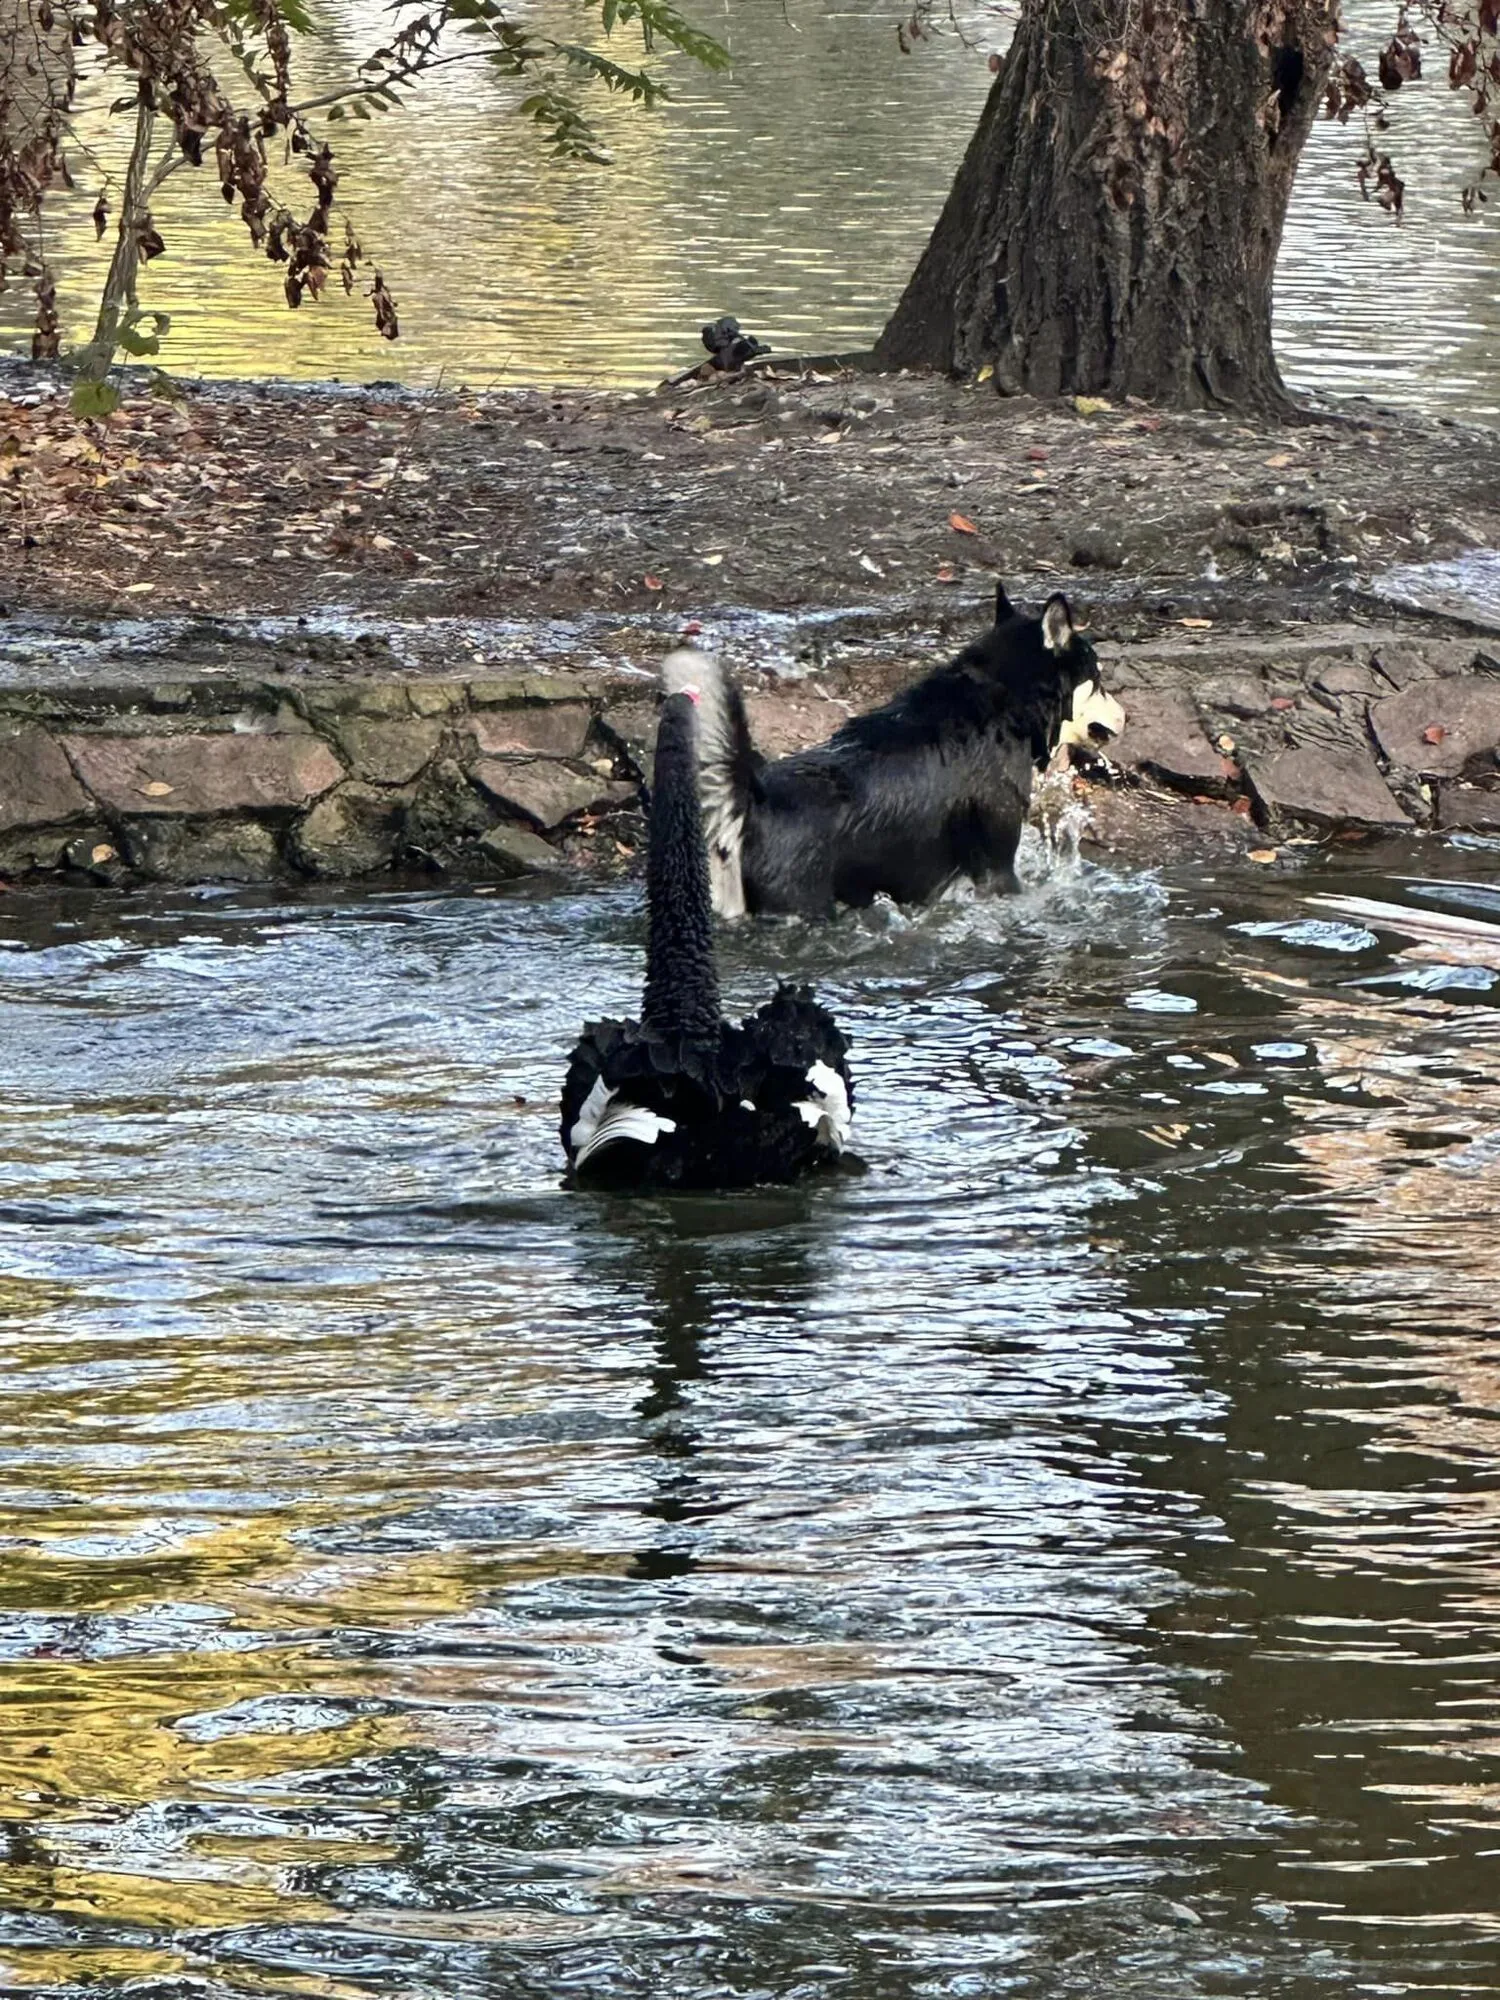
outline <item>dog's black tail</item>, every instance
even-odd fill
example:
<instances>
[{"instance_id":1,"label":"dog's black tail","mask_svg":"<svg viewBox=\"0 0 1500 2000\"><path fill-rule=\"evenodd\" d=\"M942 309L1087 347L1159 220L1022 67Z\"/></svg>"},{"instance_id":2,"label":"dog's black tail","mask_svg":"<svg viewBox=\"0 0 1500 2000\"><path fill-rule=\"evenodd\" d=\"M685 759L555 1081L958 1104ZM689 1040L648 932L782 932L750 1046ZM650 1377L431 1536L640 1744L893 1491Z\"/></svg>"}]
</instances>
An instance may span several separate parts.
<instances>
[{"instance_id":1,"label":"dog's black tail","mask_svg":"<svg viewBox=\"0 0 1500 2000\"><path fill-rule=\"evenodd\" d=\"M688 648L670 654L661 665L662 683L667 694L689 691L697 695L698 790L708 855L713 909L722 917L739 917L747 911L741 867L745 825L755 794L760 760L752 741L740 691L718 660Z\"/></svg>"}]
</instances>

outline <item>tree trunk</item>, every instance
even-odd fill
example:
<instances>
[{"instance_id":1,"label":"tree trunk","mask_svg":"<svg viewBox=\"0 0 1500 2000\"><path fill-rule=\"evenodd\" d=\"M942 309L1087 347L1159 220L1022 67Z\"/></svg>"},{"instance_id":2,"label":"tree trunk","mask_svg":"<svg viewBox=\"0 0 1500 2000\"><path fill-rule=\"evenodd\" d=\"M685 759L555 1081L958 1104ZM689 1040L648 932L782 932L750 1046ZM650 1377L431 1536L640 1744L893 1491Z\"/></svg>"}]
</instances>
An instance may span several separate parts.
<instances>
[{"instance_id":1,"label":"tree trunk","mask_svg":"<svg viewBox=\"0 0 1500 2000\"><path fill-rule=\"evenodd\" d=\"M1292 181L1331 66L1336 17L1333 0L1024 0L1023 16L932 238L875 350L879 364L973 372L989 364L1003 394L1133 396L1172 406L1291 407L1271 350L1272 283Z\"/></svg>"},{"instance_id":2,"label":"tree trunk","mask_svg":"<svg viewBox=\"0 0 1500 2000\"><path fill-rule=\"evenodd\" d=\"M137 281L140 258L139 235L148 210L149 194L148 180L156 116L151 85L143 80L138 87L136 125L121 200L115 244L104 286L93 338L80 355L80 374L86 380L103 381L112 365L122 326L138 304Z\"/></svg>"}]
</instances>

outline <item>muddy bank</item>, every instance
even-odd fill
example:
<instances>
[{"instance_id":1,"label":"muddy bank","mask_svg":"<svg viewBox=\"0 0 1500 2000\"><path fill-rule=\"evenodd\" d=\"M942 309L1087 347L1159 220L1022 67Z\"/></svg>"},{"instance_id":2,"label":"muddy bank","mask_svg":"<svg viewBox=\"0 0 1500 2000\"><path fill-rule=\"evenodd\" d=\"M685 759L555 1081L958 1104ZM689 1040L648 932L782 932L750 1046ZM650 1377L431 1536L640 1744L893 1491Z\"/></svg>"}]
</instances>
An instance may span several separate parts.
<instances>
[{"instance_id":1,"label":"muddy bank","mask_svg":"<svg viewBox=\"0 0 1500 2000\"><path fill-rule=\"evenodd\" d=\"M1085 779L1098 841L1139 851L1267 852L1283 841L1500 827L1500 606L1464 585L1500 542L1500 456L1493 433L1359 409L1276 432L1203 417L1009 403L959 383L853 375L687 388L656 397L209 388L168 401L133 395L107 425L78 426L45 381L6 377L0 430L0 875L68 869L98 880L358 876L411 868L468 877L632 864L649 755L653 663L685 634L725 653L748 683L758 738L773 753L812 741L930 665L981 623L997 569L1023 600L1065 586L1091 622L1130 722L1113 761Z\"/></svg>"}]
</instances>

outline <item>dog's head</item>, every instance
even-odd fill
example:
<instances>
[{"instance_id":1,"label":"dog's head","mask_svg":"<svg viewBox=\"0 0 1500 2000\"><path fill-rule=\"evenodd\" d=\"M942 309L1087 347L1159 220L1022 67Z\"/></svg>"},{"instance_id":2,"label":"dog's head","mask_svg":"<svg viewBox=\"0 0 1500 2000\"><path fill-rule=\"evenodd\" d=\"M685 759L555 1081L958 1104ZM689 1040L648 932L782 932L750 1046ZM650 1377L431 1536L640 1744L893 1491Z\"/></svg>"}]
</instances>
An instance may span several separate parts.
<instances>
[{"instance_id":1,"label":"dog's head","mask_svg":"<svg viewBox=\"0 0 1500 2000\"><path fill-rule=\"evenodd\" d=\"M1048 599L1039 618L1029 618L1011 607L1001 583L996 591L996 622L986 648L1000 674L1027 703L1033 732L1033 752L1038 768L1044 768L1058 749L1074 747L1096 750L1122 730L1126 718L1120 704L1105 689L1095 648L1075 623L1067 598L1059 592Z\"/></svg>"}]
</instances>

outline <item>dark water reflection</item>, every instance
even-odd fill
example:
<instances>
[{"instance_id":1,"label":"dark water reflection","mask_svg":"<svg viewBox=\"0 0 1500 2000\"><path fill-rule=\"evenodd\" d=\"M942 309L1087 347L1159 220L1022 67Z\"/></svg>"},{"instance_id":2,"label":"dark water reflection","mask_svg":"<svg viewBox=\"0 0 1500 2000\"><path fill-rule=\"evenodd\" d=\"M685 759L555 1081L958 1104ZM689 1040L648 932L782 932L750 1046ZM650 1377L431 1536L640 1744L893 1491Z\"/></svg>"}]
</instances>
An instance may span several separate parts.
<instances>
[{"instance_id":1,"label":"dark water reflection","mask_svg":"<svg viewBox=\"0 0 1500 2000\"><path fill-rule=\"evenodd\" d=\"M689 1204L596 1203L561 1192L551 1098L578 1013L631 1000L641 935L635 894L39 900L0 905L0 1547L0 1763L9 1851L0 1919L0 1982L80 1994L1038 1996L1496 1991L1498 1815L1493 1156L1500 1139L1500 1012L1355 926L1307 921L1313 878L1141 876L1062 866L1017 903L730 938L730 996L750 1000L778 963L816 976L855 1036L865 1175L809 1190ZM1493 878L1493 851L1423 849L1441 903Z\"/></svg>"}]
</instances>

